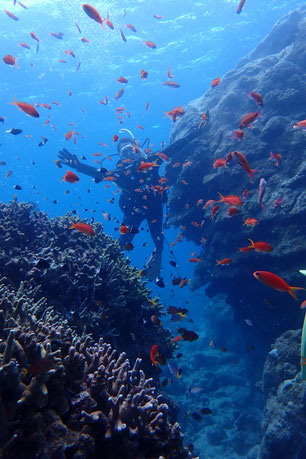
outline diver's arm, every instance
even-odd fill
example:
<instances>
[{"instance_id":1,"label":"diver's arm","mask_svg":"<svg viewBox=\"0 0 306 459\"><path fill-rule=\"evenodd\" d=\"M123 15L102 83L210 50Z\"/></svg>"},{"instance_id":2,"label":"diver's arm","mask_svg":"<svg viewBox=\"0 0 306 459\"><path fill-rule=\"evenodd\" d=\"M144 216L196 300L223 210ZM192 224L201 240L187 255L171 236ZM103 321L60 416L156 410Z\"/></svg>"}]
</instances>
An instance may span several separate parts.
<instances>
[{"instance_id":1,"label":"diver's arm","mask_svg":"<svg viewBox=\"0 0 306 459\"><path fill-rule=\"evenodd\" d=\"M97 180L101 180L104 178L107 171L105 168L97 169L95 167L87 165L88 164L81 163L75 154L71 154L69 151L64 148L64 149L60 151L58 156L61 164L65 165L77 170L77 171L92 177Z\"/></svg>"}]
</instances>

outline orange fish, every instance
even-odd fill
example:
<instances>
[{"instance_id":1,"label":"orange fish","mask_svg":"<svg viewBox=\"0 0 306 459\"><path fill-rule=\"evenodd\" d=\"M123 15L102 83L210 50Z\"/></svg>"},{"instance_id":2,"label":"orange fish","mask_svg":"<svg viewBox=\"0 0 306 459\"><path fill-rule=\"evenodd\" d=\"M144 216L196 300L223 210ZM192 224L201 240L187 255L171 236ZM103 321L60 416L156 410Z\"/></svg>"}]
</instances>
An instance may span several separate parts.
<instances>
[{"instance_id":1,"label":"orange fish","mask_svg":"<svg viewBox=\"0 0 306 459\"><path fill-rule=\"evenodd\" d=\"M177 336L171 340L173 341L171 342L175 343L179 342L182 338L182 337L183 336L179 335Z\"/></svg>"},{"instance_id":2,"label":"orange fish","mask_svg":"<svg viewBox=\"0 0 306 459\"><path fill-rule=\"evenodd\" d=\"M239 14L240 14L240 13L242 10L244 6L246 0L240 0L238 5L236 9L236 13Z\"/></svg>"},{"instance_id":3,"label":"orange fish","mask_svg":"<svg viewBox=\"0 0 306 459\"><path fill-rule=\"evenodd\" d=\"M124 89L120 89L116 95L114 99L116 100L120 98L123 94L124 93Z\"/></svg>"},{"instance_id":4,"label":"orange fish","mask_svg":"<svg viewBox=\"0 0 306 459\"><path fill-rule=\"evenodd\" d=\"M158 361L156 360L155 360L158 356L158 347L157 345L153 345L150 352L150 358L152 362L156 367L157 369L158 365Z\"/></svg>"},{"instance_id":5,"label":"orange fish","mask_svg":"<svg viewBox=\"0 0 306 459\"><path fill-rule=\"evenodd\" d=\"M272 246L265 242L261 241L255 242L251 239L248 240L252 243L251 244L249 247L259 252L272 252L273 250Z\"/></svg>"},{"instance_id":6,"label":"orange fish","mask_svg":"<svg viewBox=\"0 0 306 459\"><path fill-rule=\"evenodd\" d=\"M235 151L231 153L232 157L233 155L237 158L238 162L240 165L248 174L251 182L253 182L253 177L256 172L258 172L259 171L255 169L251 169L249 165L245 156L241 153L237 151Z\"/></svg>"},{"instance_id":7,"label":"orange fish","mask_svg":"<svg viewBox=\"0 0 306 459\"><path fill-rule=\"evenodd\" d=\"M65 137L66 141L71 139L73 134L74 134L74 132L76 131L73 130L69 131L69 132L65 134Z\"/></svg>"},{"instance_id":8,"label":"orange fish","mask_svg":"<svg viewBox=\"0 0 306 459\"><path fill-rule=\"evenodd\" d=\"M281 154L277 153L270 152L270 155L268 160L273 160L277 161L275 163L276 166L280 166L281 162Z\"/></svg>"},{"instance_id":9,"label":"orange fish","mask_svg":"<svg viewBox=\"0 0 306 459\"><path fill-rule=\"evenodd\" d=\"M163 16L155 14L152 15L157 19L162 19L163 17Z\"/></svg>"},{"instance_id":10,"label":"orange fish","mask_svg":"<svg viewBox=\"0 0 306 459\"><path fill-rule=\"evenodd\" d=\"M19 68L17 64L17 60L20 58L16 57L18 58L15 58L11 55L9 54L7 55L2 59L4 63L6 63L8 65L13 66L17 66L15 67Z\"/></svg>"},{"instance_id":11,"label":"orange fish","mask_svg":"<svg viewBox=\"0 0 306 459\"><path fill-rule=\"evenodd\" d=\"M226 163L227 164L225 159L219 158L213 163L213 168L215 169L217 168L226 167Z\"/></svg>"},{"instance_id":12,"label":"orange fish","mask_svg":"<svg viewBox=\"0 0 306 459\"><path fill-rule=\"evenodd\" d=\"M42 42L41 41L38 37L36 33L35 33L33 30L30 34L31 37L38 42Z\"/></svg>"},{"instance_id":13,"label":"orange fish","mask_svg":"<svg viewBox=\"0 0 306 459\"><path fill-rule=\"evenodd\" d=\"M90 42L87 38L83 37L82 36L81 41L85 43L90 43Z\"/></svg>"},{"instance_id":14,"label":"orange fish","mask_svg":"<svg viewBox=\"0 0 306 459\"><path fill-rule=\"evenodd\" d=\"M54 160L55 164L58 168L62 168L62 166L59 160L55 160L55 162Z\"/></svg>"},{"instance_id":15,"label":"orange fish","mask_svg":"<svg viewBox=\"0 0 306 459\"><path fill-rule=\"evenodd\" d=\"M233 206L241 206L243 205L243 201L238 197L240 196L232 195L224 196L220 193L218 193L221 199L218 201L216 202L223 202L228 205Z\"/></svg>"},{"instance_id":16,"label":"orange fish","mask_svg":"<svg viewBox=\"0 0 306 459\"><path fill-rule=\"evenodd\" d=\"M220 81L220 78L218 77L214 79L211 84L211 87L217 87L215 86L219 85Z\"/></svg>"},{"instance_id":17,"label":"orange fish","mask_svg":"<svg viewBox=\"0 0 306 459\"><path fill-rule=\"evenodd\" d=\"M113 143L117 142L119 138L119 137L116 133L113 137Z\"/></svg>"},{"instance_id":18,"label":"orange fish","mask_svg":"<svg viewBox=\"0 0 306 459\"><path fill-rule=\"evenodd\" d=\"M201 120L198 127L200 130L200 128L205 126L207 123L207 116L205 112L204 112L201 117Z\"/></svg>"},{"instance_id":19,"label":"orange fish","mask_svg":"<svg viewBox=\"0 0 306 459\"><path fill-rule=\"evenodd\" d=\"M3 11L12 19L16 21L20 20L19 19L17 16L10 12L6 10Z\"/></svg>"},{"instance_id":20,"label":"orange fish","mask_svg":"<svg viewBox=\"0 0 306 459\"><path fill-rule=\"evenodd\" d=\"M261 95L252 91L249 93L249 97L253 98L253 99L256 103L259 106L263 106L263 99Z\"/></svg>"},{"instance_id":21,"label":"orange fish","mask_svg":"<svg viewBox=\"0 0 306 459\"><path fill-rule=\"evenodd\" d=\"M114 29L114 25L113 24L109 19L106 19L105 21L109 28L113 30Z\"/></svg>"},{"instance_id":22,"label":"orange fish","mask_svg":"<svg viewBox=\"0 0 306 459\"><path fill-rule=\"evenodd\" d=\"M298 299L294 293L295 290L305 290L304 288L291 286L284 280L278 276L270 272L264 271L254 271L253 276L259 281L278 291L284 292L288 292L291 296L297 300L299 300Z\"/></svg>"},{"instance_id":23,"label":"orange fish","mask_svg":"<svg viewBox=\"0 0 306 459\"><path fill-rule=\"evenodd\" d=\"M220 208L221 207L217 205L213 207L211 214L211 219L214 220L216 214L219 210Z\"/></svg>"},{"instance_id":24,"label":"orange fish","mask_svg":"<svg viewBox=\"0 0 306 459\"><path fill-rule=\"evenodd\" d=\"M144 45L145 43L149 48L154 49L156 48L156 46L154 42L150 41L144 41Z\"/></svg>"},{"instance_id":25,"label":"orange fish","mask_svg":"<svg viewBox=\"0 0 306 459\"><path fill-rule=\"evenodd\" d=\"M176 107L172 110L168 112L164 112L166 113L166 117L168 116L175 122L177 117L184 115L185 111L180 108L184 106L182 105L183 106Z\"/></svg>"},{"instance_id":26,"label":"orange fish","mask_svg":"<svg viewBox=\"0 0 306 459\"><path fill-rule=\"evenodd\" d=\"M258 112L251 112L243 116L243 117L240 123L239 128L242 129L246 127L251 126L251 124L259 115L260 117L259 110L256 111Z\"/></svg>"},{"instance_id":27,"label":"orange fish","mask_svg":"<svg viewBox=\"0 0 306 459\"><path fill-rule=\"evenodd\" d=\"M28 44L24 43L19 43L19 47L20 46L26 49L30 49L30 46Z\"/></svg>"},{"instance_id":28,"label":"orange fish","mask_svg":"<svg viewBox=\"0 0 306 459\"><path fill-rule=\"evenodd\" d=\"M93 228L89 224L83 223L77 223L71 222L71 227L68 229L74 229L87 235L94 236L95 234L95 232Z\"/></svg>"},{"instance_id":29,"label":"orange fish","mask_svg":"<svg viewBox=\"0 0 306 459\"><path fill-rule=\"evenodd\" d=\"M158 156L165 161L169 161L170 160L168 156L166 154L162 153L156 153L157 157Z\"/></svg>"},{"instance_id":30,"label":"orange fish","mask_svg":"<svg viewBox=\"0 0 306 459\"><path fill-rule=\"evenodd\" d=\"M301 120L303 121L300 121L296 123L294 123L293 128L294 129L302 130L306 130L306 120Z\"/></svg>"},{"instance_id":31,"label":"orange fish","mask_svg":"<svg viewBox=\"0 0 306 459\"><path fill-rule=\"evenodd\" d=\"M172 88L179 88L180 86L181 85L176 82L172 81L168 81L161 84L167 86L168 86Z\"/></svg>"},{"instance_id":32,"label":"orange fish","mask_svg":"<svg viewBox=\"0 0 306 459\"><path fill-rule=\"evenodd\" d=\"M257 222L259 221L254 218L247 218L244 222L244 224L242 224L248 226L253 227L260 222Z\"/></svg>"},{"instance_id":33,"label":"orange fish","mask_svg":"<svg viewBox=\"0 0 306 459\"><path fill-rule=\"evenodd\" d=\"M240 210L235 207L229 207L229 209L227 211L227 216L230 218L235 215L241 212Z\"/></svg>"},{"instance_id":34,"label":"orange fish","mask_svg":"<svg viewBox=\"0 0 306 459\"><path fill-rule=\"evenodd\" d=\"M147 78L148 76L148 72L144 70L141 70L141 77L143 80Z\"/></svg>"},{"instance_id":35,"label":"orange fish","mask_svg":"<svg viewBox=\"0 0 306 459\"><path fill-rule=\"evenodd\" d=\"M248 252L252 251L253 248L251 246L247 246L247 247L240 248L238 249L240 253L241 252L244 253L244 252Z\"/></svg>"},{"instance_id":36,"label":"orange fish","mask_svg":"<svg viewBox=\"0 0 306 459\"><path fill-rule=\"evenodd\" d=\"M75 57L75 55L73 51L71 50L65 50L64 53L67 54L71 55L74 59Z\"/></svg>"},{"instance_id":37,"label":"orange fish","mask_svg":"<svg viewBox=\"0 0 306 459\"><path fill-rule=\"evenodd\" d=\"M125 24L127 28L128 27L131 31L136 32L136 31L135 27L131 24Z\"/></svg>"},{"instance_id":38,"label":"orange fish","mask_svg":"<svg viewBox=\"0 0 306 459\"><path fill-rule=\"evenodd\" d=\"M228 258L227 258L220 260L221 261L216 260L217 262L217 266L222 265L227 265L231 263L232 263L232 259Z\"/></svg>"},{"instance_id":39,"label":"orange fish","mask_svg":"<svg viewBox=\"0 0 306 459\"><path fill-rule=\"evenodd\" d=\"M147 162L141 162L140 166L138 167L137 172L146 172L150 170L152 170L153 167L160 167L158 166L160 165L156 164L157 160L157 158L153 163Z\"/></svg>"},{"instance_id":40,"label":"orange fish","mask_svg":"<svg viewBox=\"0 0 306 459\"><path fill-rule=\"evenodd\" d=\"M202 260L198 258L193 257L188 260L188 261L192 263L197 263L202 261Z\"/></svg>"},{"instance_id":41,"label":"orange fish","mask_svg":"<svg viewBox=\"0 0 306 459\"><path fill-rule=\"evenodd\" d=\"M120 234L125 234L129 232L129 229L127 225L122 224L119 229Z\"/></svg>"},{"instance_id":42,"label":"orange fish","mask_svg":"<svg viewBox=\"0 0 306 459\"><path fill-rule=\"evenodd\" d=\"M238 130L234 130L232 134L232 137L238 139L240 142L244 136L244 132L240 129L236 129Z\"/></svg>"},{"instance_id":43,"label":"orange fish","mask_svg":"<svg viewBox=\"0 0 306 459\"><path fill-rule=\"evenodd\" d=\"M25 102L19 102L13 97L15 101L16 102L11 102L11 104L17 106L20 110L24 112L28 115L32 117L38 118L40 116L34 106Z\"/></svg>"},{"instance_id":44,"label":"orange fish","mask_svg":"<svg viewBox=\"0 0 306 459\"><path fill-rule=\"evenodd\" d=\"M207 201L206 202L204 206L203 205L203 210L204 210L209 207L217 201L213 200L209 200ZM219 206L218 207L219 209Z\"/></svg>"},{"instance_id":45,"label":"orange fish","mask_svg":"<svg viewBox=\"0 0 306 459\"><path fill-rule=\"evenodd\" d=\"M64 181L70 183L77 183L79 181L79 177L73 172L71 171L67 171L62 179Z\"/></svg>"},{"instance_id":46,"label":"orange fish","mask_svg":"<svg viewBox=\"0 0 306 459\"><path fill-rule=\"evenodd\" d=\"M171 74L171 69L169 69L167 73L168 77L169 78L173 78L174 76L175 75Z\"/></svg>"},{"instance_id":47,"label":"orange fish","mask_svg":"<svg viewBox=\"0 0 306 459\"><path fill-rule=\"evenodd\" d=\"M117 81L124 84L128 83L128 81L125 77L121 77L117 79Z\"/></svg>"},{"instance_id":48,"label":"orange fish","mask_svg":"<svg viewBox=\"0 0 306 459\"><path fill-rule=\"evenodd\" d=\"M92 6L88 4L83 4L82 7L84 11L90 18L99 23L103 26L103 21L98 11Z\"/></svg>"}]
</instances>

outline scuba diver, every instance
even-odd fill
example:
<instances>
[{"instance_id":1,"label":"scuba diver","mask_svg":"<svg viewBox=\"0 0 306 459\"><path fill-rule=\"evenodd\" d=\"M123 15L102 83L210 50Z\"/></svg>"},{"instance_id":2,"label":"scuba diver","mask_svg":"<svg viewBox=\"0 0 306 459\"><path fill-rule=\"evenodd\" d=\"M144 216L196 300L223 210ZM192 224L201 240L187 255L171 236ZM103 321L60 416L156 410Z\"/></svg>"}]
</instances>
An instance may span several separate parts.
<instances>
[{"instance_id":1,"label":"scuba diver","mask_svg":"<svg viewBox=\"0 0 306 459\"><path fill-rule=\"evenodd\" d=\"M164 239L163 231L163 205L167 200L166 192L160 182L160 176L158 171L160 164L156 162L161 159L157 154L148 155L138 143L132 133L126 129L121 129L119 133L126 132L131 136L122 138L118 141L117 148L120 158L116 165L116 169L109 171L102 167L98 169L80 162L76 155L63 148L58 155L60 163L75 169L79 172L93 177L95 184L112 176L113 180L122 190L119 201L119 206L124 215L122 225L128 232L120 235L119 243L122 248L127 244L131 243L142 222L146 219L155 247L150 258L146 264L143 273L149 280L156 279L156 284L163 287L163 282L160 276L161 264ZM168 222L166 221L164 228L168 227Z\"/></svg>"}]
</instances>

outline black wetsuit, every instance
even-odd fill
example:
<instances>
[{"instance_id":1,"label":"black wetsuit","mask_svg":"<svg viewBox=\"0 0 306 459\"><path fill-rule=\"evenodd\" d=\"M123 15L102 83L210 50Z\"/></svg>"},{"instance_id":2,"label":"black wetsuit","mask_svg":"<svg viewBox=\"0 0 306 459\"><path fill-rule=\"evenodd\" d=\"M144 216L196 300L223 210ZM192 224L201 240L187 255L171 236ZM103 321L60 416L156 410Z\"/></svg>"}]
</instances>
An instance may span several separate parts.
<instances>
[{"instance_id":1,"label":"black wetsuit","mask_svg":"<svg viewBox=\"0 0 306 459\"><path fill-rule=\"evenodd\" d=\"M160 178L158 171L159 167L153 166L151 170L144 172L137 171L142 161L138 160L126 163L120 159L117 164L111 175L116 178L116 182L122 190L119 202L119 205L124 215L122 223L130 228L135 227L137 230L143 221L147 220L151 236L158 253L162 252L164 238L162 233L163 229L163 209L162 205L166 200L166 192L162 192L162 187L159 182ZM127 243L131 242L135 234L133 232L129 232L120 236L120 244L122 247ZM145 162L154 162L157 158L157 163L161 164L162 160L157 155L152 155ZM157 189L152 188L157 186Z\"/></svg>"}]
</instances>

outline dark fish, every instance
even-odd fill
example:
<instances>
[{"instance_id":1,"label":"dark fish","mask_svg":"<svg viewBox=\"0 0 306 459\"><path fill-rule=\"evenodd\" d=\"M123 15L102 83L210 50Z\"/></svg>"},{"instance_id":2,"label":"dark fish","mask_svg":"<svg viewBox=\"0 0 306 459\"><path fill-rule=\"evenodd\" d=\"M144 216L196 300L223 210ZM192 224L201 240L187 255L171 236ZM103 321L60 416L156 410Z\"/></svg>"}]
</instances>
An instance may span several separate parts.
<instances>
[{"instance_id":1,"label":"dark fish","mask_svg":"<svg viewBox=\"0 0 306 459\"><path fill-rule=\"evenodd\" d=\"M176 267L177 265L178 264L174 261L169 261L169 262L171 266Z\"/></svg>"},{"instance_id":2,"label":"dark fish","mask_svg":"<svg viewBox=\"0 0 306 459\"><path fill-rule=\"evenodd\" d=\"M200 337L195 333L196 332L190 331L184 328L181 328L177 330L182 336L183 341L189 341L191 342L196 340Z\"/></svg>"},{"instance_id":3,"label":"dark fish","mask_svg":"<svg viewBox=\"0 0 306 459\"><path fill-rule=\"evenodd\" d=\"M9 130L5 132L10 133L13 135L18 135L23 132L22 131L21 129L16 129L12 128Z\"/></svg>"},{"instance_id":4,"label":"dark fish","mask_svg":"<svg viewBox=\"0 0 306 459\"><path fill-rule=\"evenodd\" d=\"M172 286L173 285L179 285L181 281L181 278L179 277L174 279L171 281Z\"/></svg>"},{"instance_id":5,"label":"dark fish","mask_svg":"<svg viewBox=\"0 0 306 459\"><path fill-rule=\"evenodd\" d=\"M163 279L161 277L157 277L155 281L155 284L161 288L164 288L165 286Z\"/></svg>"},{"instance_id":6,"label":"dark fish","mask_svg":"<svg viewBox=\"0 0 306 459\"><path fill-rule=\"evenodd\" d=\"M4 161L0 161L0 165L3 166L1 165L5 165L8 164Z\"/></svg>"},{"instance_id":7,"label":"dark fish","mask_svg":"<svg viewBox=\"0 0 306 459\"><path fill-rule=\"evenodd\" d=\"M3 123L4 123L5 119L5 117L3 116L0 117L0 122Z\"/></svg>"},{"instance_id":8,"label":"dark fish","mask_svg":"<svg viewBox=\"0 0 306 459\"><path fill-rule=\"evenodd\" d=\"M38 146L40 147L45 145L48 140L47 138L43 137L42 138L43 140L39 142Z\"/></svg>"},{"instance_id":9,"label":"dark fish","mask_svg":"<svg viewBox=\"0 0 306 459\"><path fill-rule=\"evenodd\" d=\"M182 353L178 353L176 356L176 358L180 358L184 355Z\"/></svg>"},{"instance_id":10,"label":"dark fish","mask_svg":"<svg viewBox=\"0 0 306 459\"><path fill-rule=\"evenodd\" d=\"M208 415L212 413L212 410L208 408L202 408L201 410L200 408L200 413L204 415Z\"/></svg>"},{"instance_id":11,"label":"dark fish","mask_svg":"<svg viewBox=\"0 0 306 459\"><path fill-rule=\"evenodd\" d=\"M124 250L129 251L133 250L134 249L134 245L132 243L128 243L124 245L123 248Z\"/></svg>"},{"instance_id":12,"label":"dark fish","mask_svg":"<svg viewBox=\"0 0 306 459\"><path fill-rule=\"evenodd\" d=\"M202 420L202 418L198 413L194 412L192 413L190 413L190 415L193 419L198 421Z\"/></svg>"},{"instance_id":13,"label":"dark fish","mask_svg":"<svg viewBox=\"0 0 306 459\"><path fill-rule=\"evenodd\" d=\"M161 386L164 387L166 387L168 384L168 378L165 379L161 382Z\"/></svg>"},{"instance_id":14,"label":"dark fish","mask_svg":"<svg viewBox=\"0 0 306 459\"><path fill-rule=\"evenodd\" d=\"M14 185L14 187L13 188L17 190L22 190L22 187L18 185Z\"/></svg>"},{"instance_id":15,"label":"dark fish","mask_svg":"<svg viewBox=\"0 0 306 459\"><path fill-rule=\"evenodd\" d=\"M188 313L188 309L184 308L179 308L172 306L171 306L167 308L167 310L168 314L172 314L170 315L177 314L186 315Z\"/></svg>"},{"instance_id":16,"label":"dark fish","mask_svg":"<svg viewBox=\"0 0 306 459\"><path fill-rule=\"evenodd\" d=\"M54 199L53 204L57 204L58 202L59 201L55 200Z\"/></svg>"},{"instance_id":17,"label":"dark fish","mask_svg":"<svg viewBox=\"0 0 306 459\"><path fill-rule=\"evenodd\" d=\"M81 155L81 159L84 160L86 160L86 157L83 155Z\"/></svg>"},{"instance_id":18,"label":"dark fish","mask_svg":"<svg viewBox=\"0 0 306 459\"><path fill-rule=\"evenodd\" d=\"M134 234L138 234L139 232L139 231L136 227L132 226L130 229L130 233Z\"/></svg>"},{"instance_id":19,"label":"dark fish","mask_svg":"<svg viewBox=\"0 0 306 459\"><path fill-rule=\"evenodd\" d=\"M38 269L44 270L45 269L49 269L50 267L50 265L48 261L42 258L41 257L35 266Z\"/></svg>"}]
</instances>

